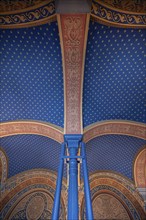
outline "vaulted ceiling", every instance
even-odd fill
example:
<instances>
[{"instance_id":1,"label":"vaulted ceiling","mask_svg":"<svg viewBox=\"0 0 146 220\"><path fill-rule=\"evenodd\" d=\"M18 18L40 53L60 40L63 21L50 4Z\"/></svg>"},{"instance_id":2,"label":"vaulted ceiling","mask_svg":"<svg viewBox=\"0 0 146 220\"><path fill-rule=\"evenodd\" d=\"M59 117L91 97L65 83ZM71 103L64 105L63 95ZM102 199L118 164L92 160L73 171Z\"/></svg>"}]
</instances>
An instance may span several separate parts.
<instances>
[{"instance_id":1,"label":"vaulted ceiling","mask_svg":"<svg viewBox=\"0 0 146 220\"><path fill-rule=\"evenodd\" d=\"M11 5L6 1L1 1L2 10L1 49L2 47L1 60L1 110L2 132L1 147L6 153L9 163L9 177L26 170L37 168L45 168L57 171L60 149L60 143L63 138L65 108L64 103L64 96L65 92L63 70L62 58L58 26L55 12L54 1L27 1L11 1ZM97 125L97 129L92 132L87 139L87 154L89 170L91 172L98 170L113 170L133 180L133 161L138 151L146 143L145 140L144 126L146 113L145 108L145 67L144 48L146 31L143 29L144 25L143 18L143 6L135 8L129 5L133 13L139 10L141 14L141 20L136 20L131 22L123 20L117 21L116 19L112 21L98 11L98 5L102 2L93 0L92 5L91 16L89 27L85 60L84 64L85 68L84 73L82 102L83 112L83 122L84 132ZM113 5L113 1L104 1L103 7L113 11L120 7L125 10L126 5ZM46 136L46 130L49 126L58 134L51 133ZM38 127L33 126L29 128L35 120ZM21 120L25 121L21 127L20 123ZM22 11L17 11L18 7L24 10ZM25 18L24 9L27 9L26 16ZM10 9L16 10L12 14ZM37 7L40 12L36 14ZM104 23L102 17L106 17ZM119 13L126 13L120 10ZM124 123L126 124L124 128L122 127ZM38 8L37 4L41 4ZM34 10L34 14L30 11Z\"/></svg>"}]
</instances>

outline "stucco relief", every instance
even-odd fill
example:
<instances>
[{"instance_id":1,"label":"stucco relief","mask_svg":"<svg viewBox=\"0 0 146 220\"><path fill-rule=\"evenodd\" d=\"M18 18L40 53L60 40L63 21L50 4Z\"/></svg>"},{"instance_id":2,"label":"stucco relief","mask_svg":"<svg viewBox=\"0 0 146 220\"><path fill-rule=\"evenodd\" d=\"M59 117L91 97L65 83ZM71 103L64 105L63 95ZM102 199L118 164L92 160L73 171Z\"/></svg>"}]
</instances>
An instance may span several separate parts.
<instances>
[{"instance_id":1,"label":"stucco relief","mask_svg":"<svg viewBox=\"0 0 146 220\"><path fill-rule=\"evenodd\" d=\"M126 210L120 202L120 201L113 196L108 194L101 194L96 197L95 198L92 203L93 207L94 219L102 219L107 220L111 219L120 220L130 220L130 218Z\"/></svg>"}]
</instances>

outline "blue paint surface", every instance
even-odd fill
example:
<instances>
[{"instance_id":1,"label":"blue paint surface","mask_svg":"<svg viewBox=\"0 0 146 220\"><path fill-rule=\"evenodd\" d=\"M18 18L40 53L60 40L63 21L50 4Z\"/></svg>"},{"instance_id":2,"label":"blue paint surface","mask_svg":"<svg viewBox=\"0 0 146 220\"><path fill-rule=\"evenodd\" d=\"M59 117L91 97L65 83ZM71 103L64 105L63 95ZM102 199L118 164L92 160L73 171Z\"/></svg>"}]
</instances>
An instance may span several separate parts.
<instances>
[{"instance_id":1,"label":"blue paint surface","mask_svg":"<svg viewBox=\"0 0 146 220\"><path fill-rule=\"evenodd\" d=\"M145 79L146 75L145 70L146 65L144 56L145 52L144 50L146 32L145 30L116 28L104 26L94 22L90 22L90 25L88 37L87 50L85 64L84 86L83 101L83 117L84 127L97 121L118 119L138 121L139 122L145 122L146 109L144 105L145 101L145 92L146 84Z\"/></svg>"},{"instance_id":2,"label":"blue paint surface","mask_svg":"<svg viewBox=\"0 0 146 220\"><path fill-rule=\"evenodd\" d=\"M1 30L1 79L1 121L6 121L26 119L46 121L57 125L63 127L64 119L64 111L63 88L63 77L60 45L58 31L57 22L52 22L52 23L36 27L16 29Z\"/></svg>"},{"instance_id":3,"label":"blue paint surface","mask_svg":"<svg viewBox=\"0 0 146 220\"><path fill-rule=\"evenodd\" d=\"M93 139L87 143L86 147L87 159L87 163L89 172L92 172L102 170L108 170L117 172L131 179L133 179L133 162L137 153L141 147L145 144L146 144L146 141L138 138L128 136L120 135L104 135L106 136L101 136Z\"/></svg>"},{"instance_id":4,"label":"blue paint surface","mask_svg":"<svg viewBox=\"0 0 146 220\"><path fill-rule=\"evenodd\" d=\"M61 145L57 142L49 138L37 135L16 135L14 136L13 136L1 138L0 144L1 146L4 150L5 151L8 158L8 164L9 168L8 177L10 177L24 171L32 169L36 169L40 168L49 169L57 172L58 170L60 154L61 154Z\"/></svg>"}]
</instances>

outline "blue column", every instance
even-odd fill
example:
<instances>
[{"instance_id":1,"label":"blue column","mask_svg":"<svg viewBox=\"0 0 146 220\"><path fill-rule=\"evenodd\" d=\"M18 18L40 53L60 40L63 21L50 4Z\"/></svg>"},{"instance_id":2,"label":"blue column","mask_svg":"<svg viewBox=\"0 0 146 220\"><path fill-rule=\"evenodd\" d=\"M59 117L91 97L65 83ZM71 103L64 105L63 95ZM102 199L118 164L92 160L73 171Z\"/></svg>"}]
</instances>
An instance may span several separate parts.
<instances>
[{"instance_id":1,"label":"blue column","mask_svg":"<svg viewBox=\"0 0 146 220\"><path fill-rule=\"evenodd\" d=\"M92 205L90 191L89 179L88 174L87 163L86 156L86 152L85 145L82 141L81 146L82 156L82 160L83 171L84 185L84 193L85 197L86 211L86 217L88 220L92 220L94 219L93 216Z\"/></svg>"},{"instance_id":2,"label":"blue column","mask_svg":"<svg viewBox=\"0 0 146 220\"><path fill-rule=\"evenodd\" d=\"M77 220L79 219L78 212L78 175L77 158L76 158L78 150L79 142L81 141L82 137L82 135L65 135L65 141L66 141L68 145L69 155L69 180L68 197L68 220Z\"/></svg>"},{"instance_id":3,"label":"blue column","mask_svg":"<svg viewBox=\"0 0 146 220\"><path fill-rule=\"evenodd\" d=\"M60 203L61 192L62 182L63 175L64 163L64 157L63 159L65 152L65 143L63 143L61 147L61 155L60 162L58 170L58 174L56 188L55 196L54 201L52 216L52 220L57 220L59 219Z\"/></svg>"}]
</instances>

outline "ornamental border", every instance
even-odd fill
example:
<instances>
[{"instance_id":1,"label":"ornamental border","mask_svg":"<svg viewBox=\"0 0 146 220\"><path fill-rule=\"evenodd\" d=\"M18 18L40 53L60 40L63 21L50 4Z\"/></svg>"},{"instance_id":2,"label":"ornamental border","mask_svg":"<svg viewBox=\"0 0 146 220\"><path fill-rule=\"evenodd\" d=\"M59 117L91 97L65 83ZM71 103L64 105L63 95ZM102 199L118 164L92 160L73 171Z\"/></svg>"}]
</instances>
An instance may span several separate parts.
<instances>
[{"instance_id":1,"label":"ornamental border","mask_svg":"<svg viewBox=\"0 0 146 220\"><path fill-rule=\"evenodd\" d=\"M95 123L84 128L84 137L83 139L86 143L92 139L98 137L98 136L115 134L120 135L126 135L135 137L140 138L146 140L146 126L144 123L140 123L132 121L120 120L113 120L109 121L104 121Z\"/></svg>"},{"instance_id":2,"label":"ornamental border","mask_svg":"<svg viewBox=\"0 0 146 220\"><path fill-rule=\"evenodd\" d=\"M102 24L112 26L124 28L146 28L146 13L131 12L122 10L108 6L108 5L100 1L94 0L93 0L92 5L91 12L91 16L92 20L94 20Z\"/></svg>"},{"instance_id":3,"label":"ornamental border","mask_svg":"<svg viewBox=\"0 0 146 220\"><path fill-rule=\"evenodd\" d=\"M61 127L53 125L54 124L40 122L38 121L10 121L12 122L7 122L1 123L0 130L0 137L5 137L15 135L25 134L29 134L40 135L45 136L54 140L60 143L62 143L64 139L63 134L63 130Z\"/></svg>"},{"instance_id":4,"label":"ornamental border","mask_svg":"<svg viewBox=\"0 0 146 220\"><path fill-rule=\"evenodd\" d=\"M83 137L83 141L86 143L92 139L98 137L98 136L109 135L126 135L139 138L146 140L146 126L144 123L140 123L131 121L117 120L112 120L110 121L106 121L98 122L84 128ZM29 121L17 121L5 122L1 123L0 130L0 137L5 137L14 135L27 134L32 134L45 136L54 140L60 143L64 142L64 135L63 128L54 125L50 123L35 121L27 120Z\"/></svg>"},{"instance_id":5,"label":"ornamental border","mask_svg":"<svg viewBox=\"0 0 146 220\"><path fill-rule=\"evenodd\" d=\"M54 0L50 0L48 1L43 2L45 3L38 4L32 7L29 7L25 9L13 11L11 12L5 12L1 13L0 20L0 28L5 28L3 29L12 28L22 28L26 27L35 26L51 22L55 20L56 20L55 7L55 2Z\"/></svg>"}]
</instances>

